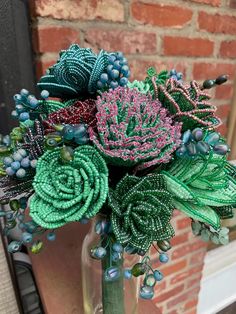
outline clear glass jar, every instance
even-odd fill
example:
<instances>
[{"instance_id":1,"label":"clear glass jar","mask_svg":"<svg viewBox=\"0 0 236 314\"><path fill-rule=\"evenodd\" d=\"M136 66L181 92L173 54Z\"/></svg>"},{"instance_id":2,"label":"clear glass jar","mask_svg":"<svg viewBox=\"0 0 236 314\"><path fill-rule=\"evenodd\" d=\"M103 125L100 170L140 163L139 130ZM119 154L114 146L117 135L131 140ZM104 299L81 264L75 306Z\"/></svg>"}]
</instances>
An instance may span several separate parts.
<instances>
[{"instance_id":1,"label":"clear glass jar","mask_svg":"<svg viewBox=\"0 0 236 314\"><path fill-rule=\"evenodd\" d=\"M114 266L114 262L111 261L111 255L107 247L108 254L101 260L96 260L91 257L91 249L99 243L101 243L101 236L95 232L95 228L97 221L102 219L100 217L94 219L90 230L84 240L82 248L82 282L83 292L84 314L134 314L138 313L138 307L139 287L140 285L139 278L133 277L130 279L124 279L123 272L124 268L130 269L136 263L140 261L140 257L136 255L123 254L123 260L115 263L121 274L115 281L107 282L104 278L104 272L109 267Z\"/></svg>"}]
</instances>

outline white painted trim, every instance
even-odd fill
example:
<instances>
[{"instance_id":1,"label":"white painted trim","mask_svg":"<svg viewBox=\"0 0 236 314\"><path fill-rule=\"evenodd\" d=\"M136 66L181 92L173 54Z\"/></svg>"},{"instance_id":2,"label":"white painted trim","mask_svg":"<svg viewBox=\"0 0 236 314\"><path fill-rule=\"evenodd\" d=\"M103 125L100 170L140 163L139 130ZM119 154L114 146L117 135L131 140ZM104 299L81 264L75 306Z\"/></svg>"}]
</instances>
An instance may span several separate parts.
<instances>
[{"instance_id":1,"label":"white painted trim","mask_svg":"<svg viewBox=\"0 0 236 314\"><path fill-rule=\"evenodd\" d=\"M199 295L199 299L197 313L200 314L215 314L222 309L226 307L232 303L236 301L236 241L232 241L231 243L226 246L220 247L207 253L205 258L203 272L203 276L201 282L201 289Z\"/></svg>"}]
</instances>

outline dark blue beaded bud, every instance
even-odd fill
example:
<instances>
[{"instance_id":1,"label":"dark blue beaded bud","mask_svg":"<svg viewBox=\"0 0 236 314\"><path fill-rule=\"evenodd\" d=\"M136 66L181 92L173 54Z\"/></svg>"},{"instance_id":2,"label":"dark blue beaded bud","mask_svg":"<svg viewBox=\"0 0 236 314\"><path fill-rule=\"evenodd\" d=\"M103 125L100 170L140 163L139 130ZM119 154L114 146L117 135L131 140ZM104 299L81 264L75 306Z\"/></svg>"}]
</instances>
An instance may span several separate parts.
<instances>
[{"instance_id":1,"label":"dark blue beaded bud","mask_svg":"<svg viewBox=\"0 0 236 314\"><path fill-rule=\"evenodd\" d=\"M106 84L108 80L108 76L107 73L102 73L100 77L100 81L105 84L105 82Z\"/></svg>"},{"instance_id":2,"label":"dark blue beaded bud","mask_svg":"<svg viewBox=\"0 0 236 314\"><path fill-rule=\"evenodd\" d=\"M29 91L25 89L22 89L20 92L21 96L28 96L29 95Z\"/></svg>"},{"instance_id":3,"label":"dark blue beaded bud","mask_svg":"<svg viewBox=\"0 0 236 314\"><path fill-rule=\"evenodd\" d=\"M205 139L205 143L206 141L209 145L213 146L218 143L219 139L220 139L220 135L218 133L214 132L209 134L208 134Z\"/></svg>"},{"instance_id":4,"label":"dark blue beaded bud","mask_svg":"<svg viewBox=\"0 0 236 314\"><path fill-rule=\"evenodd\" d=\"M29 119L30 117L28 112L24 112L19 115L19 119L22 123L23 122Z\"/></svg>"},{"instance_id":5,"label":"dark blue beaded bud","mask_svg":"<svg viewBox=\"0 0 236 314\"><path fill-rule=\"evenodd\" d=\"M113 64L114 69L118 70L122 69L121 68L120 60L119 62L118 60L114 62L114 66Z\"/></svg>"},{"instance_id":6,"label":"dark blue beaded bud","mask_svg":"<svg viewBox=\"0 0 236 314\"><path fill-rule=\"evenodd\" d=\"M8 246L8 252L10 253L14 253L20 250L21 248L21 242L17 241L12 241Z\"/></svg>"},{"instance_id":7,"label":"dark blue beaded bud","mask_svg":"<svg viewBox=\"0 0 236 314\"><path fill-rule=\"evenodd\" d=\"M119 86L118 82L114 81L111 81L110 86L113 90L114 89L118 87Z\"/></svg>"},{"instance_id":8,"label":"dark blue beaded bud","mask_svg":"<svg viewBox=\"0 0 236 314\"><path fill-rule=\"evenodd\" d=\"M40 94L42 98L47 99L49 96L49 92L46 90L41 91L41 94Z\"/></svg>"},{"instance_id":9,"label":"dark blue beaded bud","mask_svg":"<svg viewBox=\"0 0 236 314\"><path fill-rule=\"evenodd\" d=\"M169 258L167 254L163 253L162 252L159 256L159 261L162 263L167 263L169 260Z\"/></svg>"},{"instance_id":10,"label":"dark blue beaded bud","mask_svg":"<svg viewBox=\"0 0 236 314\"><path fill-rule=\"evenodd\" d=\"M152 299L154 295L154 291L152 287L148 286L142 286L140 290L139 296L144 299Z\"/></svg>"},{"instance_id":11,"label":"dark blue beaded bud","mask_svg":"<svg viewBox=\"0 0 236 314\"><path fill-rule=\"evenodd\" d=\"M125 248L125 252L129 254L136 254L138 251L138 249L130 245L127 245Z\"/></svg>"},{"instance_id":12,"label":"dark blue beaded bud","mask_svg":"<svg viewBox=\"0 0 236 314\"><path fill-rule=\"evenodd\" d=\"M99 89L103 89L104 88L104 84L99 80L97 83L98 90Z\"/></svg>"},{"instance_id":13,"label":"dark blue beaded bud","mask_svg":"<svg viewBox=\"0 0 236 314\"><path fill-rule=\"evenodd\" d=\"M65 125L62 131L62 135L64 139L68 140L72 140L74 137L74 127L70 125L66 125L66 127Z\"/></svg>"},{"instance_id":14,"label":"dark blue beaded bud","mask_svg":"<svg viewBox=\"0 0 236 314\"><path fill-rule=\"evenodd\" d=\"M78 221L82 224L87 224L89 221L90 220L86 218L82 218Z\"/></svg>"},{"instance_id":15,"label":"dark blue beaded bud","mask_svg":"<svg viewBox=\"0 0 236 314\"><path fill-rule=\"evenodd\" d=\"M128 82L128 79L126 77L122 77L120 80L120 85L122 86L126 86Z\"/></svg>"},{"instance_id":16,"label":"dark blue beaded bud","mask_svg":"<svg viewBox=\"0 0 236 314\"><path fill-rule=\"evenodd\" d=\"M183 135L182 140L184 144L188 143L192 136L192 134L190 130L186 130L188 131L185 131Z\"/></svg>"},{"instance_id":17,"label":"dark blue beaded bud","mask_svg":"<svg viewBox=\"0 0 236 314\"><path fill-rule=\"evenodd\" d=\"M116 56L112 54L108 57L108 62L112 64L115 62L116 58Z\"/></svg>"},{"instance_id":18,"label":"dark blue beaded bud","mask_svg":"<svg viewBox=\"0 0 236 314\"><path fill-rule=\"evenodd\" d=\"M119 76L119 71L115 69L113 69L110 74L110 77L114 80L118 78Z\"/></svg>"},{"instance_id":19,"label":"dark blue beaded bud","mask_svg":"<svg viewBox=\"0 0 236 314\"><path fill-rule=\"evenodd\" d=\"M157 270L154 271L154 276L156 280L157 281L161 281L163 278L164 277L161 271Z\"/></svg>"},{"instance_id":20,"label":"dark blue beaded bud","mask_svg":"<svg viewBox=\"0 0 236 314\"><path fill-rule=\"evenodd\" d=\"M132 278L132 273L130 269L125 269L123 273L124 274L124 278L129 280L130 279Z\"/></svg>"},{"instance_id":21,"label":"dark blue beaded bud","mask_svg":"<svg viewBox=\"0 0 236 314\"><path fill-rule=\"evenodd\" d=\"M229 148L227 144L218 144L214 146L213 149L216 154L221 155L226 155L229 150Z\"/></svg>"},{"instance_id":22,"label":"dark blue beaded bud","mask_svg":"<svg viewBox=\"0 0 236 314\"><path fill-rule=\"evenodd\" d=\"M4 165L6 166L10 166L13 161L14 160L10 157L5 157L3 160Z\"/></svg>"},{"instance_id":23,"label":"dark blue beaded bud","mask_svg":"<svg viewBox=\"0 0 236 314\"><path fill-rule=\"evenodd\" d=\"M117 267L111 266L113 267L109 267L104 273L104 277L105 281L110 282L117 280L120 276L120 271Z\"/></svg>"},{"instance_id":24,"label":"dark blue beaded bud","mask_svg":"<svg viewBox=\"0 0 236 314\"><path fill-rule=\"evenodd\" d=\"M146 276L144 282L145 285L150 287L154 287L156 283L156 280L154 275L152 274L150 274Z\"/></svg>"},{"instance_id":25,"label":"dark blue beaded bud","mask_svg":"<svg viewBox=\"0 0 236 314\"><path fill-rule=\"evenodd\" d=\"M90 253L91 253L91 257L92 257L96 259L101 259L105 257L107 253L106 249L102 247L92 247Z\"/></svg>"},{"instance_id":26,"label":"dark blue beaded bud","mask_svg":"<svg viewBox=\"0 0 236 314\"><path fill-rule=\"evenodd\" d=\"M23 232L22 237L22 241L26 244L27 244L31 243L33 238L31 233L25 232Z\"/></svg>"},{"instance_id":27,"label":"dark blue beaded bud","mask_svg":"<svg viewBox=\"0 0 236 314\"><path fill-rule=\"evenodd\" d=\"M192 132L193 139L197 141L201 141L202 140L204 135L203 130L199 128L195 128Z\"/></svg>"},{"instance_id":28,"label":"dark blue beaded bud","mask_svg":"<svg viewBox=\"0 0 236 314\"><path fill-rule=\"evenodd\" d=\"M20 163L19 161L14 161L13 163L12 161L11 168L16 171L17 170L19 169L21 164Z\"/></svg>"},{"instance_id":29,"label":"dark blue beaded bud","mask_svg":"<svg viewBox=\"0 0 236 314\"><path fill-rule=\"evenodd\" d=\"M56 237L56 236L55 232L49 232L47 235L48 242L49 241L55 241Z\"/></svg>"},{"instance_id":30,"label":"dark blue beaded bud","mask_svg":"<svg viewBox=\"0 0 236 314\"><path fill-rule=\"evenodd\" d=\"M11 117L14 119L18 119L19 116L16 110L13 110L11 113Z\"/></svg>"},{"instance_id":31,"label":"dark blue beaded bud","mask_svg":"<svg viewBox=\"0 0 236 314\"><path fill-rule=\"evenodd\" d=\"M197 152L206 155L204 154L208 154L210 150L210 146L205 142L201 141L199 141L196 145Z\"/></svg>"},{"instance_id":32,"label":"dark blue beaded bud","mask_svg":"<svg viewBox=\"0 0 236 314\"><path fill-rule=\"evenodd\" d=\"M186 149L187 147L187 152L189 156L195 156L197 153L196 145L194 143L190 142L187 146Z\"/></svg>"},{"instance_id":33,"label":"dark blue beaded bud","mask_svg":"<svg viewBox=\"0 0 236 314\"><path fill-rule=\"evenodd\" d=\"M117 252L118 253L122 253L123 251L123 247L119 242L118 244L117 242L113 244L112 247L113 251Z\"/></svg>"},{"instance_id":34,"label":"dark blue beaded bud","mask_svg":"<svg viewBox=\"0 0 236 314\"><path fill-rule=\"evenodd\" d=\"M117 252L113 252L112 255L112 260L113 262L117 262L117 261L121 260L122 256L122 254Z\"/></svg>"}]
</instances>

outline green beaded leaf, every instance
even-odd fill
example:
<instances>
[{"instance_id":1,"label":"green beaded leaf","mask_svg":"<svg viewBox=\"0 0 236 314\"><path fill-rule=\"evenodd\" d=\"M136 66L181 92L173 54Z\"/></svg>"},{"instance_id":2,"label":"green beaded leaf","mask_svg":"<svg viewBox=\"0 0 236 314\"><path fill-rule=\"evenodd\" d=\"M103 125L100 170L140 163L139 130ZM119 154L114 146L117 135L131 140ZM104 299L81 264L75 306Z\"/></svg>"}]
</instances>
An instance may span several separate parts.
<instances>
[{"instance_id":1,"label":"green beaded leaf","mask_svg":"<svg viewBox=\"0 0 236 314\"><path fill-rule=\"evenodd\" d=\"M173 194L174 204L179 209L184 211L193 218L208 223L214 226L216 222L215 216L210 218L206 215L202 213L209 213L209 209L215 213L214 215L220 217L224 217L224 215L230 217L233 213L228 209L235 205L236 201L236 181L234 177L235 171L228 163L225 156L221 156L210 152L210 154L206 156L201 156L191 159L184 159L178 158L173 162L168 171L163 171L167 185L167 190Z\"/></svg>"},{"instance_id":2,"label":"green beaded leaf","mask_svg":"<svg viewBox=\"0 0 236 314\"><path fill-rule=\"evenodd\" d=\"M57 228L69 222L80 220L83 217L91 218L97 214L106 200L108 189L108 170L105 162L96 149L91 146L84 145L75 149L73 160L67 163L63 163L60 156L60 148L57 148L52 151L47 151L38 161L33 185L35 193L30 202L30 214L34 221L44 228Z\"/></svg>"},{"instance_id":3,"label":"green beaded leaf","mask_svg":"<svg viewBox=\"0 0 236 314\"><path fill-rule=\"evenodd\" d=\"M205 206L197 205L192 203L177 201L176 198L173 202L173 203L175 207L183 212L188 216L195 220L201 221L202 222L207 223L216 229L220 228L220 219L216 212L211 208L209 206Z\"/></svg>"},{"instance_id":4,"label":"green beaded leaf","mask_svg":"<svg viewBox=\"0 0 236 314\"><path fill-rule=\"evenodd\" d=\"M165 181L163 175L157 174L153 174L142 178L133 176L126 175L117 185L115 190L110 189L108 199L109 206L112 210L111 220L114 234L115 234L117 241L124 245L129 244L141 250L147 251L153 241L157 241L169 239L175 234L170 222L173 210L171 199L171 194L167 191Z\"/></svg>"},{"instance_id":5,"label":"green beaded leaf","mask_svg":"<svg viewBox=\"0 0 236 314\"><path fill-rule=\"evenodd\" d=\"M193 129L197 127L215 127L221 124L221 121L215 115L216 107L209 103L210 96L205 93L195 81L191 81L189 85L187 84L182 84L181 82L174 79L168 79L165 85L157 84L153 94L162 104L170 113L172 117L175 121L182 122L182 130L185 131L189 129Z\"/></svg>"}]
</instances>

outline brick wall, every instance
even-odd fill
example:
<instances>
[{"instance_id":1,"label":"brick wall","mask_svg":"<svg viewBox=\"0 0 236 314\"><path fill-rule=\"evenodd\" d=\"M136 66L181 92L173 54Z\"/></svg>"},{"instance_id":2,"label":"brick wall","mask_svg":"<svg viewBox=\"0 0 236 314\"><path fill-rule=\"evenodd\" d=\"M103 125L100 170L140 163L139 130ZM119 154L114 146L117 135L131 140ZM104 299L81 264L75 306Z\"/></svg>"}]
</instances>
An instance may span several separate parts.
<instances>
[{"instance_id":1,"label":"brick wall","mask_svg":"<svg viewBox=\"0 0 236 314\"><path fill-rule=\"evenodd\" d=\"M174 67L178 70L183 72L187 80L194 79L201 81L207 78L215 78L218 74L229 74L229 83L210 91L218 108L218 115L225 121L220 131L226 134L227 130L227 118L230 108L230 102L233 91L233 81L236 70L235 60L236 54L236 0L145 0L141 1L97 0L31 0L33 39L35 55L35 64L38 78L44 72L47 67L56 61L58 50L66 48L72 43L78 43L84 47L91 47L97 50L101 48L108 50L121 50L128 56L132 70L132 78L141 79L145 77L145 70L153 64L158 70ZM206 245L192 236L190 229L190 221L181 214L176 213L173 223L177 231L174 239L170 262L162 268L166 278L158 287L156 297L153 302L162 309L164 314L184 313L189 314L196 313L197 298Z\"/></svg>"}]
</instances>

